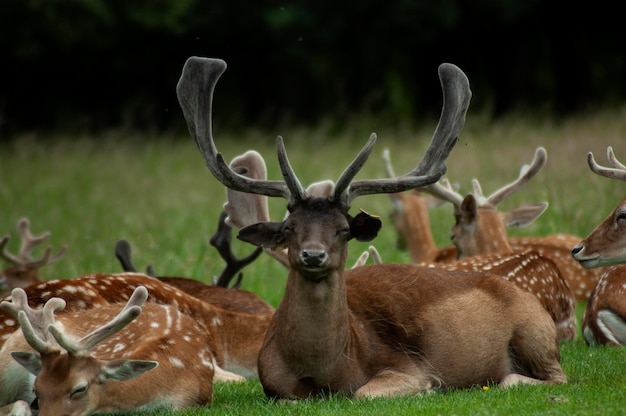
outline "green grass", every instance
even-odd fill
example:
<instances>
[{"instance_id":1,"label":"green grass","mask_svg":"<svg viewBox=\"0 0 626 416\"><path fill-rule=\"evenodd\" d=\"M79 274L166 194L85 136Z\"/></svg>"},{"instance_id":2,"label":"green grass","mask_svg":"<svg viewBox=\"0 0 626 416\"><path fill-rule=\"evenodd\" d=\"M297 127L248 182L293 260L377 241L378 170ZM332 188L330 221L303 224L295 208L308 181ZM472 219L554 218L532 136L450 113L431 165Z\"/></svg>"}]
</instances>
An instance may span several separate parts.
<instances>
[{"instance_id":1,"label":"green grass","mask_svg":"<svg viewBox=\"0 0 626 416\"><path fill-rule=\"evenodd\" d=\"M116 241L124 237L132 243L134 263L141 269L151 263L160 275L188 276L207 282L224 267L216 252L208 244L224 200L224 188L210 175L191 138L121 132L88 137L40 137L32 133L0 145L0 234L11 233L10 251L19 250L15 227L19 217L29 217L34 234L49 230L53 234L47 243L57 248L67 244L68 250L62 260L41 270L45 279L70 278L93 272L117 272L121 269L112 252ZM516 177L522 164L530 162L537 146L547 147L549 163L534 180L502 204L502 209L511 209L520 204L550 201L550 208L528 228L511 230L511 234L545 235L560 232L584 236L611 211L626 193L624 184L594 175L586 166L586 153L592 150L601 163L605 163L606 146L613 146L618 157L626 161L626 108L595 113L558 122L522 116L493 121L479 115L470 115L460 140L448 161L448 177L466 191L473 177L479 178L486 194ZM480 414L621 414L626 407L626 353L620 348L588 348L580 338L562 345L562 363L571 383L561 386L475 389L422 396L357 402L345 397L282 403L267 401L259 383L253 380L241 385L217 385L214 403L207 409L172 413L188 415L275 414L423 414L427 415ZM216 130L216 144L228 160L250 148L258 149L267 161L270 179L280 178L275 156L275 135L283 134L292 164L304 184L323 179L336 179L365 141L371 129L353 121L340 133L333 133L323 127L316 129L291 128L269 133L251 130L239 136ZM397 174L406 172L420 160L435 127L434 121L418 128L378 126L378 147L357 178L371 178L386 175L380 153L389 146ZM244 271L244 289L250 290L277 306L287 277L284 268L264 255ZM392 208L384 195L362 197L353 202L353 212L360 208L381 216L386 223L374 243L387 262L409 262L408 253L395 249L395 232L386 220ZM433 231L440 245L447 244L452 217L448 208L433 210ZM273 218L283 217L284 200L272 200L270 206ZM349 264L368 244L351 242ZM253 248L235 240L235 251L243 256ZM579 321L584 305L579 305Z\"/></svg>"}]
</instances>

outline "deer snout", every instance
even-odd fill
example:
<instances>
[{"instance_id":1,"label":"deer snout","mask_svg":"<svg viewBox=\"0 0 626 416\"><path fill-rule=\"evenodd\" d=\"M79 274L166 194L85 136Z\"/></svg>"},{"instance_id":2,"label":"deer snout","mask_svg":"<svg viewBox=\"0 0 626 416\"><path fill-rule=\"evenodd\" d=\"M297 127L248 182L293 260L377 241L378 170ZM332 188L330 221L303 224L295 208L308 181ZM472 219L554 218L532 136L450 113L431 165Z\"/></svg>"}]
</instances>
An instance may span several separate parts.
<instances>
[{"instance_id":1,"label":"deer snout","mask_svg":"<svg viewBox=\"0 0 626 416\"><path fill-rule=\"evenodd\" d=\"M301 251L300 258L303 264L309 267L319 267L325 265L328 258L327 252L322 248L316 248L312 247L310 248L306 248Z\"/></svg>"}]
</instances>

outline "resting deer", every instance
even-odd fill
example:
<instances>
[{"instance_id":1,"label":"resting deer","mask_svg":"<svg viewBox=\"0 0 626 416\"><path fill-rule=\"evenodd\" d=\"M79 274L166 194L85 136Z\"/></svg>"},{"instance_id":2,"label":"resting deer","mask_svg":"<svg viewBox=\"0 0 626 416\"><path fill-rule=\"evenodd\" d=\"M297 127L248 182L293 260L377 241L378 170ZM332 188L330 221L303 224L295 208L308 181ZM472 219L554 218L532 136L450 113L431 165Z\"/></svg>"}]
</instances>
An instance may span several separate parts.
<instances>
[{"instance_id":1,"label":"resting deer","mask_svg":"<svg viewBox=\"0 0 626 416\"><path fill-rule=\"evenodd\" d=\"M576 301L586 302L593 287L599 278L600 272L586 269L573 261L570 254L571 247L581 239L574 235L561 233L540 237L507 237L506 227L520 227L530 224L546 209L547 203L521 206L513 210L506 212L496 209L499 203L526 183L542 168L546 160L545 150L541 147L536 150L535 157L530 167L526 166L518 179L502 187L486 198L477 179L473 180L475 202L464 202L464 197L450 186L449 182L444 179L437 183L425 188L424 192L415 192L398 194L391 196L394 209L392 216L396 229L406 242L414 263L427 262L451 262L459 258L488 253L519 253L532 250L554 262L569 286ZM428 214L427 197L434 197L452 203L458 221L452 233L452 237L456 246L440 248L436 246L431 230ZM388 151L383 156L386 162L388 174L393 172Z\"/></svg>"},{"instance_id":2,"label":"resting deer","mask_svg":"<svg viewBox=\"0 0 626 416\"><path fill-rule=\"evenodd\" d=\"M118 274L93 274L70 279L52 280L29 286L25 289L32 306L41 305L54 296L66 300L66 311L85 311L95 306L127 301L132 293L132 288L142 285L151 293L147 302L171 305L183 313L190 316L209 329L213 333L217 343L215 354L217 362L215 369L215 381L241 380L243 376L250 378L257 378L257 359L259 350L273 313L245 313L222 309L203 301L157 279L139 273L122 273ZM16 323L6 312L0 311L0 348L18 327Z\"/></svg>"},{"instance_id":3,"label":"resting deer","mask_svg":"<svg viewBox=\"0 0 626 416\"><path fill-rule=\"evenodd\" d=\"M252 262L262 253L261 248L241 259L237 258L231 249L232 235L231 227L224 223L226 215L224 211L220 216L217 230L210 239L210 244L216 248L227 264L214 284L208 285L198 280L184 277L160 276L155 276L152 266L148 266L147 274L175 287L191 295L220 308L234 311L254 314L259 313L272 313L274 308L254 293L239 289L242 279L241 269ZM125 272L137 272L132 262L131 255L131 247L127 240L119 240L115 247L115 255ZM230 289L231 280L239 273L238 278Z\"/></svg>"},{"instance_id":4,"label":"resting deer","mask_svg":"<svg viewBox=\"0 0 626 416\"><path fill-rule=\"evenodd\" d=\"M9 294L13 288L22 287L41 281L39 274L39 269L47 264L51 264L59 260L65 252L66 247L62 247L55 255L52 255L52 248L48 247L42 256L36 259L31 257L31 252L33 248L44 241L50 236L49 231L37 236L33 236L30 231L30 223L27 218L23 218L18 221L17 228L22 241L19 253L16 255L10 253L6 248L10 237L8 234L0 239L0 256L12 266L2 271L0 278L0 298Z\"/></svg>"},{"instance_id":5,"label":"resting deer","mask_svg":"<svg viewBox=\"0 0 626 416\"><path fill-rule=\"evenodd\" d=\"M289 216L282 222L262 222L242 229L237 238L262 247L287 246L290 267L285 294L272 320L259 356L259 378L268 396L300 399L323 392L353 394L357 397L391 396L417 393L437 386L464 387L495 381L505 386L517 383L562 383L567 381L559 363L559 352L554 323L534 297L498 277L485 273L460 273L392 264L374 265L345 270L348 240L368 241L374 238L381 225L380 219L361 212L353 217L348 213L351 201L358 196L403 191L435 182L445 172L445 161L462 127L471 94L467 78L458 68L450 64L442 64L438 69L445 98L441 118L422 162L408 174L391 179L353 180L371 152L376 138L373 134L362 150L334 184L332 196L327 198L310 197L291 168L281 137L276 142L283 181L253 180L232 171L215 147L211 130L211 111L214 86L227 65L222 60L192 57L187 60L177 87L178 98L190 131L211 173L225 186L239 191L286 198Z\"/></svg>"},{"instance_id":6,"label":"resting deer","mask_svg":"<svg viewBox=\"0 0 626 416\"><path fill-rule=\"evenodd\" d=\"M586 341L589 345L603 344L618 346L626 345L626 264L626 245L625 234L626 226L626 197L617 206L589 235L572 248L572 257L586 268L595 268L603 266L613 266L606 269L595 286L589 298L583 317L583 334ZM598 164L595 160L592 153L588 153L588 163L592 172L605 177L626 181L626 166L617 159L611 147L607 147L607 156L612 167L605 167Z\"/></svg>"},{"instance_id":7,"label":"resting deer","mask_svg":"<svg viewBox=\"0 0 626 416\"><path fill-rule=\"evenodd\" d=\"M62 313L66 301L55 297L47 301L40 311L29 307L24 289L14 289L11 302L2 302L2 308L19 320L21 330L13 333L0 353L3 386L15 385L12 397L7 397L8 390L3 390L3 403L21 400L28 402L38 401L39 416L78 415L90 415L95 413L166 408L178 410L192 406L203 406L211 402L213 395L213 380L216 363L214 352L216 341L208 329L170 305L144 304L148 296L147 290L139 285L125 304L100 305L86 311Z\"/></svg>"},{"instance_id":8,"label":"resting deer","mask_svg":"<svg viewBox=\"0 0 626 416\"><path fill-rule=\"evenodd\" d=\"M478 181L474 180L474 193L463 197L451 187L448 181L443 180L424 188L439 199L449 202L454 206L456 222L452 230L452 238L457 249L455 253L451 250L441 250L437 257L440 262L425 262L417 264L450 270L483 270L500 275L505 279L534 294L552 317L557 327L559 340L570 340L576 338L575 300L567 283L553 260L530 248L515 250L510 246L506 234L506 224L524 225L534 220L545 208L545 204L522 207L507 213L497 211L496 206L500 201L534 176L545 163L545 150L539 148L531 165L524 168L519 178L514 182L505 186L487 198L483 194ZM444 253L451 253L458 254L459 260L444 259ZM428 251L432 252L437 249L433 242ZM426 239L424 246L433 241L432 234L430 240ZM406 217L410 212L404 212L401 216Z\"/></svg>"}]
</instances>

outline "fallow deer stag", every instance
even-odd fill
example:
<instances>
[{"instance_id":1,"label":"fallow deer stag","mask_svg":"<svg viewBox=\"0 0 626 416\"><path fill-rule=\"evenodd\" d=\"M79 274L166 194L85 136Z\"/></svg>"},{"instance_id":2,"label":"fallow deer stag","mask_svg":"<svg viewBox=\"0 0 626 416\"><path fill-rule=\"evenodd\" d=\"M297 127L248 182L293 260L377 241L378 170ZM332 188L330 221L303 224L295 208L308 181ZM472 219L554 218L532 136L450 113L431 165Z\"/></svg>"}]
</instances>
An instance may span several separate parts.
<instances>
[{"instance_id":1,"label":"fallow deer stag","mask_svg":"<svg viewBox=\"0 0 626 416\"><path fill-rule=\"evenodd\" d=\"M153 303L171 305L183 313L192 317L214 334L216 340L215 355L217 364L215 368L215 381L241 380L245 377L256 378L258 353L273 313L245 313L222 309L203 301L157 279L139 273L122 273L118 274L93 274L70 279L52 280L29 286L25 289L31 306L42 305L52 297L59 297L66 301L66 311L85 311L96 306L127 301L132 293L132 288L142 285L150 292L148 302ZM5 312L0 310L0 347L18 328L17 323Z\"/></svg>"},{"instance_id":2,"label":"fallow deer stag","mask_svg":"<svg viewBox=\"0 0 626 416\"><path fill-rule=\"evenodd\" d=\"M440 262L423 262L417 264L449 270L460 270L487 271L500 275L505 279L534 294L552 317L557 327L559 341L574 339L576 334L575 300L570 289L553 260L530 248L515 250L510 246L506 234L506 224L524 225L534 220L546 208L545 204L521 207L515 210L505 213L496 210L497 204L533 177L541 168L545 162L545 149L539 148L531 165L523 168L519 178L488 197L484 197L478 181L474 180L474 193L464 197L454 190L448 181L442 180L423 189L440 199L451 203L454 208L456 223L452 230L452 236L458 260L444 259L443 249L437 257ZM424 245L433 244L428 251L433 253L436 249L431 234L430 239L424 239ZM423 236L427 220L421 220L420 227ZM411 212L403 212L401 216L406 217ZM445 250L445 253L454 254L453 250ZM413 214L428 214L421 212L413 212ZM418 242L414 237L411 242ZM412 223L407 219L406 224ZM419 246L411 249L418 250Z\"/></svg>"},{"instance_id":3,"label":"fallow deer stag","mask_svg":"<svg viewBox=\"0 0 626 416\"><path fill-rule=\"evenodd\" d=\"M585 238L572 248L572 257L586 268L595 268L603 266L613 266L605 270L590 295L583 317L582 329L585 340L590 345L605 345L622 346L626 345L626 264L626 238L626 198L624 198L610 214ZM626 181L626 166L617 159L611 147L607 147L607 156L612 167L605 167L598 164L595 160L592 153L588 153L588 165L593 172L604 177Z\"/></svg>"},{"instance_id":4,"label":"fallow deer stag","mask_svg":"<svg viewBox=\"0 0 626 416\"><path fill-rule=\"evenodd\" d=\"M9 294L13 288L22 287L41 281L39 273L39 269L47 264L51 264L59 260L65 252L66 247L62 247L56 254L52 255L52 248L48 247L40 258L35 259L31 257L31 252L35 246L43 242L50 236L49 231L37 236L32 235L30 229L30 223L27 218L23 218L18 221L17 227L21 238L21 246L18 255L11 254L6 248L10 237L8 234L0 239L0 256L12 266L2 271L0 278L0 298Z\"/></svg>"},{"instance_id":5,"label":"fallow deer stag","mask_svg":"<svg viewBox=\"0 0 626 416\"><path fill-rule=\"evenodd\" d=\"M28 305L26 294L22 289L14 289L11 302L2 302L2 308L19 320L21 331L14 332L0 352L0 367L2 371L2 385L15 387L0 391L4 403L22 400L29 402L38 401L39 416L78 415L90 415L96 413L164 408L181 409L193 406L202 406L212 402L214 369L216 362L213 351L215 340L211 333L189 316L182 313L170 305L144 304L148 296L147 290L139 285L125 304L100 305L86 311L53 314L64 309L65 301L59 298L53 298L47 301L41 310L33 310Z\"/></svg>"},{"instance_id":6,"label":"fallow deer stag","mask_svg":"<svg viewBox=\"0 0 626 416\"><path fill-rule=\"evenodd\" d=\"M367 241L374 238L381 225L380 220L363 212L353 217L348 213L351 201L359 196L403 191L435 182L445 171L445 161L463 125L471 93L466 76L455 65L443 64L438 68L445 100L440 121L422 162L411 172L398 178L353 181L372 150L376 136L372 135L366 145L337 181L331 198L309 196L291 167L281 137L276 141L283 181L252 180L231 171L214 144L211 129L211 111L214 86L226 67L223 60L193 57L187 60L177 87L177 94L190 131L211 173L225 186L239 191L286 198L290 215L283 222L265 222L246 227L239 232L238 238L263 247L287 246L290 266L284 297L276 311L259 355L259 377L267 395L275 397L302 398L323 392L353 394L357 397L391 396L417 393L437 386L464 387L495 381L505 386L517 383L564 383L567 379L560 366L555 325L536 298L496 276L485 273L453 272L393 264L374 265L345 270L348 239Z\"/></svg>"},{"instance_id":7,"label":"fallow deer stag","mask_svg":"<svg viewBox=\"0 0 626 416\"><path fill-rule=\"evenodd\" d=\"M532 178L529 174L537 173L545 161L544 149L538 148L531 168L521 174L517 180L497 190L488 197L484 196L479 182L475 178L473 181L477 212L469 212L463 218L467 220L467 226L453 233L453 238L458 239L455 243L461 247L461 252L454 246L440 248L435 245L428 216L427 196L440 198L451 203L459 212L465 198L452 188L445 179L426 188L432 195L422 192L401 193L391 196L394 209L392 215L396 229L406 242L414 263L427 262L451 262L459 258L484 253L519 253L532 250L554 262L571 289L576 301L586 302L592 289L601 275L600 271L588 270L573 261L570 254L571 247L581 239L574 235L562 233L539 237L506 237L506 227L527 225L543 212L547 204L526 205L507 212L498 211L497 206L502 200ZM384 156L388 172L393 172L387 150Z\"/></svg>"}]
</instances>

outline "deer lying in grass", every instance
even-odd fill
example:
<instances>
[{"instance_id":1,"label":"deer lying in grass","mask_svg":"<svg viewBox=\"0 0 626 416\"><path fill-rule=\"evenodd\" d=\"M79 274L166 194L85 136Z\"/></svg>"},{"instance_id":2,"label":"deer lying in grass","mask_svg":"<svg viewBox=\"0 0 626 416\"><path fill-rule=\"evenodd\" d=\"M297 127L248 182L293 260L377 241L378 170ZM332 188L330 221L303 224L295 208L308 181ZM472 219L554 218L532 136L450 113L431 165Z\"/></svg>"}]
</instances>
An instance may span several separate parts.
<instances>
[{"instance_id":1,"label":"deer lying in grass","mask_svg":"<svg viewBox=\"0 0 626 416\"><path fill-rule=\"evenodd\" d=\"M212 401L214 369L216 362L214 350L216 342L211 332L187 315L168 305L144 304L148 296L147 290L139 285L125 304L113 304L99 305L87 311L61 312L66 302L59 298L52 298L40 309L34 310L28 306L26 294L22 289L14 289L11 302L2 302L2 308L19 320L21 331L14 332L0 352L0 367L2 371L2 385L14 385L13 397L7 397L8 390L1 391L3 402L21 400L31 403L36 399L39 405L39 416L78 415L90 415L95 413L166 408L177 410L193 406L204 406Z\"/></svg>"},{"instance_id":2,"label":"deer lying in grass","mask_svg":"<svg viewBox=\"0 0 626 416\"><path fill-rule=\"evenodd\" d=\"M39 274L39 269L47 264L51 264L59 260L65 252L66 248L62 248L54 255L52 255L52 248L48 247L44 253L40 258L35 259L31 257L31 252L33 248L44 241L50 236L49 231L37 236L33 236L30 231L30 223L27 218L23 218L18 221L17 228L22 241L19 253L16 255L10 253L6 248L10 237L8 234L0 239L0 257L9 263L11 266L0 273L0 298L9 294L13 288L22 287L41 281Z\"/></svg>"},{"instance_id":3,"label":"deer lying in grass","mask_svg":"<svg viewBox=\"0 0 626 416\"><path fill-rule=\"evenodd\" d=\"M220 216L217 230L210 240L210 244L217 248L220 255L226 262L226 266L214 284L209 285L194 279L181 277L155 276L152 266L148 266L147 274L175 287L199 299L212 304L220 308L245 313L272 313L274 308L254 293L239 289L242 279L241 269L255 260L262 253L261 249L256 250L248 256L240 259L236 257L231 248L232 236L232 228L225 223L226 214L223 212ZM132 262L131 255L131 245L125 240L119 240L115 247L115 255L125 272L137 272ZM230 289L231 281L238 273L238 278Z\"/></svg>"},{"instance_id":4,"label":"deer lying in grass","mask_svg":"<svg viewBox=\"0 0 626 416\"><path fill-rule=\"evenodd\" d=\"M496 276L485 273L453 272L402 265L375 265L346 270L347 242L353 238L362 241L374 239L381 225L380 220L363 212L353 217L348 213L351 201L358 196L403 191L435 182L445 172L445 161L462 127L470 96L468 80L457 67L445 63L438 68L445 99L440 121L423 161L411 172L398 178L352 181L372 151L376 136L372 135L364 148L336 182L331 198L319 198L308 195L290 166L281 137L276 143L283 181L252 180L231 170L215 147L211 130L211 111L214 86L227 65L222 60L192 57L185 64L176 91L189 128L211 173L226 187L244 192L283 197L288 201L289 216L283 222L262 222L242 229L237 237L261 247L287 246L290 269L284 297L274 315L259 356L259 376L267 396L302 399L323 392L353 394L357 397L391 396L416 393L435 387L465 387L494 381L506 386L517 383L562 383L567 381L559 363L559 352L554 323L535 297Z\"/></svg>"},{"instance_id":5,"label":"deer lying in grass","mask_svg":"<svg viewBox=\"0 0 626 416\"><path fill-rule=\"evenodd\" d=\"M602 272L586 269L571 258L570 249L581 239L574 235L561 233L540 237L507 237L506 227L518 227L530 224L546 209L547 203L521 206L513 210L506 212L496 209L499 203L530 180L545 165L546 157L544 148L538 148L530 169L526 166L517 180L498 189L488 197L484 196L478 179L473 180L475 202L471 202L453 189L445 179L424 189L428 194L416 191L390 195L394 209L392 218L397 231L407 243L407 247L415 263L440 262L452 262L459 258L488 253L520 253L532 250L554 262L570 288L577 302L586 302ZM428 213L430 198L434 197L452 203L458 221L452 234L456 246L440 248L436 246L431 230ZM387 150L384 155L389 175L394 173Z\"/></svg>"},{"instance_id":6,"label":"deer lying in grass","mask_svg":"<svg viewBox=\"0 0 626 416\"><path fill-rule=\"evenodd\" d=\"M147 288L150 294L147 302L171 305L183 313L192 317L214 334L217 344L214 352L217 362L215 369L215 381L243 380L242 376L252 378L257 378L257 359L259 350L273 313L263 313L251 314L222 309L194 297L157 279L137 273L123 273L119 274L93 274L72 279L52 280L29 286L25 289L32 306L41 305L54 296L66 300L66 311L85 311L95 306L128 301L133 288L141 285ZM0 311L0 347L18 328L17 323L6 312ZM5 387L0 386L0 392Z\"/></svg>"},{"instance_id":7,"label":"deer lying in grass","mask_svg":"<svg viewBox=\"0 0 626 416\"><path fill-rule=\"evenodd\" d=\"M497 204L532 178L544 166L546 154L544 148L539 148L531 165L524 167L518 179L500 189L488 197L484 197L478 181L474 180L474 193L464 197L454 190L448 181L443 180L423 188L441 200L450 202L454 208L456 223L452 229L452 237L459 260L444 259L444 253L455 254L453 250L441 250L436 257L440 262L424 262L418 264L450 270L485 270L498 275L535 295L550 314L556 324L560 341L574 339L576 334L575 298L555 262L530 247L514 250L510 245L506 235L506 226L515 224L519 226L528 224L544 211L547 204L541 204L525 206L509 212L501 212L496 209ZM412 214L425 215L426 219L412 223L420 222L420 236L425 234L427 218L428 213L404 210L401 216L406 217ZM432 253L437 250L431 235L423 241L427 251ZM388 152L386 156L389 173L391 171ZM416 197L410 196L414 204L408 207L415 207ZM411 243L416 244L418 239L412 238ZM405 223L409 225L411 220L406 219ZM411 247L416 252L419 247Z\"/></svg>"},{"instance_id":8,"label":"deer lying in grass","mask_svg":"<svg viewBox=\"0 0 626 416\"><path fill-rule=\"evenodd\" d=\"M606 269L595 286L590 296L584 313L582 326L584 338L589 345L605 345L622 346L626 345L626 264L626 241L624 237L626 233L626 198L624 198L603 222L599 224L588 236L572 248L572 257L586 268L595 268L603 266L613 266ZM592 153L588 153L588 163L591 170L595 173L605 177L626 181L626 166L616 158L612 148L607 147L607 156L612 167L603 167L595 161Z\"/></svg>"}]
</instances>

